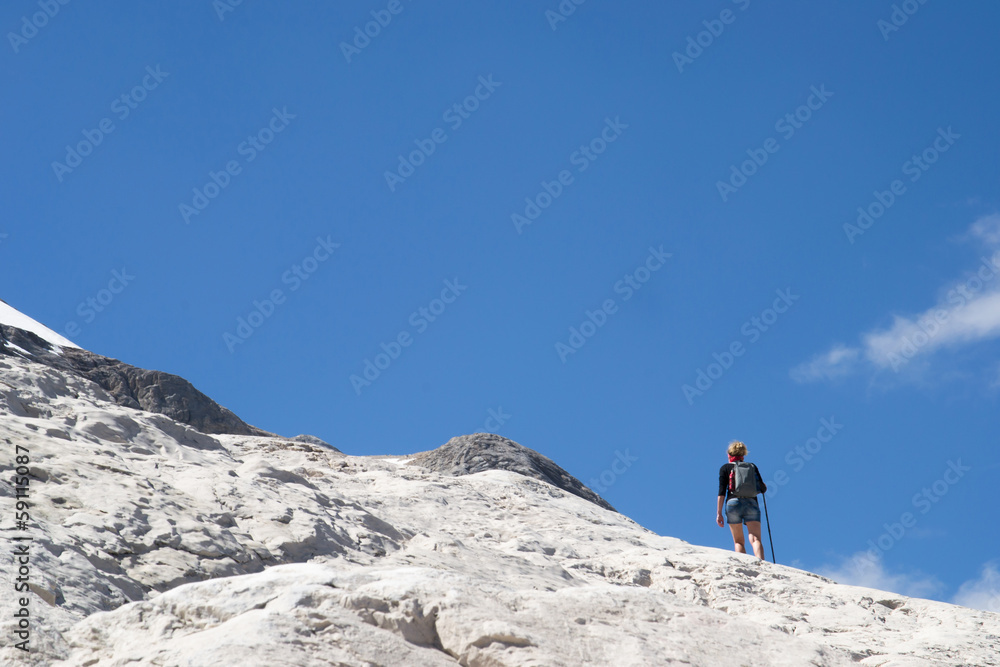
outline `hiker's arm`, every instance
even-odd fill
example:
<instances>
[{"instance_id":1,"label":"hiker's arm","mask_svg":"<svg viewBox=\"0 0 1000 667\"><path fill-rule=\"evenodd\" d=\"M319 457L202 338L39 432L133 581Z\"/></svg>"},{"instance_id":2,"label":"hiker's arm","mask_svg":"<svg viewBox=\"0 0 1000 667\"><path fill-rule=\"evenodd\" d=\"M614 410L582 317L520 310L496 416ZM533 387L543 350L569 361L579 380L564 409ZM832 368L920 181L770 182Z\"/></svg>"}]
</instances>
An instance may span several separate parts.
<instances>
[{"instance_id":1,"label":"hiker's arm","mask_svg":"<svg viewBox=\"0 0 1000 667\"><path fill-rule=\"evenodd\" d=\"M763 480L758 468L754 464L754 468L756 472L759 486L760 490L761 488L761 493L766 493L767 489L766 485Z\"/></svg>"},{"instance_id":2,"label":"hiker's arm","mask_svg":"<svg viewBox=\"0 0 1000 667\"><path fill-rule=\"evenodd\" d=\"M723 526L722 510L728 490L728 476L725 464L720 468L719 477L717 511L716 523L721 527Z\"/></svg>"}]
</instances>

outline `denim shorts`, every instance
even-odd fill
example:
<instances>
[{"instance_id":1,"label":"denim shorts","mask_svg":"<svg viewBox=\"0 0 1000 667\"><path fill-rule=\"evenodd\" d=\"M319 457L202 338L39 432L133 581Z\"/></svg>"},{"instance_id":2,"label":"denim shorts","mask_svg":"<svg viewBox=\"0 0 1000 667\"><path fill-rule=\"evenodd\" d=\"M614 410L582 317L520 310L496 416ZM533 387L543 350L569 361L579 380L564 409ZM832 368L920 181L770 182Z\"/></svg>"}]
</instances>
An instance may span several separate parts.
<instances>
[{"instance_id":1,"label":"denim shorts","mask_svg":"<svg viewBox=\"0 0 1000 667\"><path fill-rule=\"evenodd\" d=\"M740 524L746 522L759 522L761 517L759 506L756 497L752 498L729 498L726 502L725 509L728 524Z\"/></svg>"}]
</instances>

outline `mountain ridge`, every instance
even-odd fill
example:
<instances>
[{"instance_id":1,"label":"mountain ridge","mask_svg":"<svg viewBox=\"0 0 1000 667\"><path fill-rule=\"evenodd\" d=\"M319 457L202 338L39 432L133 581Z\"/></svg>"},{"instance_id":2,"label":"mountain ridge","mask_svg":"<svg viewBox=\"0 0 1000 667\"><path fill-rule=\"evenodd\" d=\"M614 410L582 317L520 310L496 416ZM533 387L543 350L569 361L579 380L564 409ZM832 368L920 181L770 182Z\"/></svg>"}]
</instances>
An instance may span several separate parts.
<instances>
[{"instance_id":1,"label":"mountain ridge","mask_svg":"<svg viewBox=\"0 0 1000 667\"><path fill-rule=\"evenodd\" d=\"M1000 664L1000 615L840 584L814 574L655 534L581 493L582 484L539 453L490 433L458 436L436 449L407 456L350 456L310 436L283 438L270 434L206 433L169 415L131 407L67 362L44 363L57 352L22 332L0 328L0 442L27 449L31 520L21 534L30 535L32 653L25 655L8 645L0 647L0 661L16 665L272 665L463 665L471 667L570 665L731 664L737 654L743 666L799 665L891 667ZM0 635L11 637L16 628L11 598L0 598ZM9 476L0 483L0 506L9 507L17 494Z\"/></svg>"},{"instance_id":2,"label":"mountain ridge","mask_svg":"<svg viewBox=\"0 0 1000 667\"><path fill-rule=\"evenodd\" d=\"M23 357L53 368L70 372L96 383L109 393L119 405L164 414L180 422L194 427L204 433L231 433L249 435L274 435L250 425L194 387L191 383L179 376L164 372L147 370L79 348L59 348L36 333L0 323L0 355Z\"/></svg>"}]
</instances>

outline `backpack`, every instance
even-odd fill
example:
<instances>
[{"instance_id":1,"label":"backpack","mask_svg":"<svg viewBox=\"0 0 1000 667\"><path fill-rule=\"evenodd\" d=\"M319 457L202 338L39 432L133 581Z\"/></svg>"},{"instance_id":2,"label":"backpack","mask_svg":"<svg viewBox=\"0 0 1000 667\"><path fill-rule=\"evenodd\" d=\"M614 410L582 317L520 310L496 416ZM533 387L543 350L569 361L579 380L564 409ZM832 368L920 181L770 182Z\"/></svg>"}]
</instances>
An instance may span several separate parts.
<instances>
[{"instance_id":1,"label":"backpack","mask_svg":"<svg viewBox=\"0 0 1000 667\"><path fill-rule=\"evenodd\" d=\"M733 469L730 474L729 487L729 496L739 498L753 498L758 494L757 473L755 466L748 462L738 461L733 463Z\"/></svg>"}]
</instances>

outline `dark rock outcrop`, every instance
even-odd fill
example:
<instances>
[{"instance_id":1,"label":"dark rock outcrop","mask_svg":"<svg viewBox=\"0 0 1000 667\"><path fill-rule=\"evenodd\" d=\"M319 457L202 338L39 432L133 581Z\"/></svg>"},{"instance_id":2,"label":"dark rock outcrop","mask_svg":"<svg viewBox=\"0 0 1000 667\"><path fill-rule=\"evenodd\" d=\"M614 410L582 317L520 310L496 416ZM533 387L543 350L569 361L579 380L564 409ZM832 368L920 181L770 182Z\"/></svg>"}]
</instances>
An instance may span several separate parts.
<instances>
[{"instance_id":1,"label":"dark rock outcrop","mask_svg":"<svg viewBox=\"0 0 1000 667\"><path fill-rule=\"evenodd\" d=\"M314 445L326 448L339 453L343 453L340 450L327 442L315 436L308 434L301 434L291 438L290 440Z\"/></svg>"},{"instance_id":2,"label":"dark rock outcrop","mask_svg":"<svg viewBox=\"0 0 1000 667\"><path fill-rule=\"evenodd\" d=\"M415 455L410 459L411 463L442 473L460 476L490 470L505 470L543 481L567 492L578 496L608 510L616 511L611 505L550 459L509 439L490 433L477 433L455 437L437 449Z\"/></svg>"},{"instance_id":3,"label":"dark rock outcrop","mask_svg":"<svg viewBox=\"0 0 1000 667\"><path fill-rule=\"evenodd\" d=\"M188 425L203 433L270 436L275 435L245 423L236 415L196 389L190 382L176 375L134 367L120 361L77 348L63 347L60 354L48 342L34 333L0 324L0 355L19 356L54 368L73 373L96 383L109 393L119 405L161 414ZM2 343L11 343L17 347L8 347Z\"/></svg>"}]
</instances>

